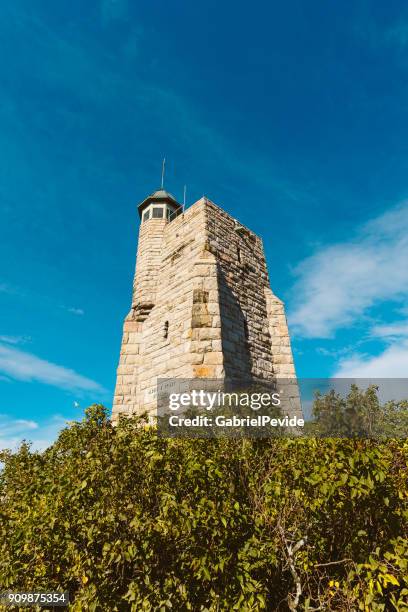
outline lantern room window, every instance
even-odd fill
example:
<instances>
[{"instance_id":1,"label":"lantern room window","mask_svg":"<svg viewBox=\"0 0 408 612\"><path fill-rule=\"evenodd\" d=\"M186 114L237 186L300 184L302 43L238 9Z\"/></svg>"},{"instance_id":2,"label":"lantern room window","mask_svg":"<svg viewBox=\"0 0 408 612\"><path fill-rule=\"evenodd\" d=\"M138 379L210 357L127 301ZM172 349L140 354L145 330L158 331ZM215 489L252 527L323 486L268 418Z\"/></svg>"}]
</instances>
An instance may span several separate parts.
<instances>
[{"instance_id":1,"label":"lantern room window","mask_svg":"<svg viewBox=\"0 0 408 612\"><path fill-rule=\"evenodd\" d=\"M163 218L164 214L163 215L164 211L162 207L153 207L152 212L153 212L152 217L155 218Z\"/></svg>"}]
</instances>

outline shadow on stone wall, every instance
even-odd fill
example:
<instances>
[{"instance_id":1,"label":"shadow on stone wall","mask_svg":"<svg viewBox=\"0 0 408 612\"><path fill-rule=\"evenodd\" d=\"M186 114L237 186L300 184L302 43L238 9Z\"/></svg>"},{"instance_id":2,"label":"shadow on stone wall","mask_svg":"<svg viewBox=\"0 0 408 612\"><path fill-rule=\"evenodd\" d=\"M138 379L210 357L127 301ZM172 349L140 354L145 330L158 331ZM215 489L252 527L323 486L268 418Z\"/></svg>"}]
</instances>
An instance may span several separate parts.
<instances>
[{"instance_id":1,"label":"shadow on stone wall","mask_svg":"<svg viewBox=\"0 0 408 612\"><path fill-rule=\"evenodd\" d=\"M225 376L227 380L231 380L240 381L245 380L252 381L252 360L247 335L247 323L239 302L229 287L223 269L218 265L218 281L220 301L221 333L222 348L224 359Z\"/></svg>"}]
</instances>

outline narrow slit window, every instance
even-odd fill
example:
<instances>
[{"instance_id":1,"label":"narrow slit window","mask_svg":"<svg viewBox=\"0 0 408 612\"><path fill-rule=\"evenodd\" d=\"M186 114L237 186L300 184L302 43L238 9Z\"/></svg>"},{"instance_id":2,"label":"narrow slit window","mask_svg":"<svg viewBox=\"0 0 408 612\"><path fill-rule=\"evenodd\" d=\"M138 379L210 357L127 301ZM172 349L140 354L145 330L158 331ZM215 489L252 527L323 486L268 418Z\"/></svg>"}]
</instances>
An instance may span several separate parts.
<instances>
[{"instance_id":1,"label":"narrow slit window","mask_svg":"<svg viewBox=\"0 0 408 612\"><path fill-rule=\"evenodd\" d=\"M246 341L248 341L249 337L249 333L247 320L244 318L243 322L244 330L244 336Z\"/></svg>"},{"instance_id":2,"label":"narrow slit window","mask_svg":"<svg viewBox=\"0 0 408 612\"><path fill-rule=\"evenodd\" d=\"M165 340L166 339L168 338L169 322L170 321L165 321L164 326L164 332L163 336Z\"/></svg>"}]
</instances>

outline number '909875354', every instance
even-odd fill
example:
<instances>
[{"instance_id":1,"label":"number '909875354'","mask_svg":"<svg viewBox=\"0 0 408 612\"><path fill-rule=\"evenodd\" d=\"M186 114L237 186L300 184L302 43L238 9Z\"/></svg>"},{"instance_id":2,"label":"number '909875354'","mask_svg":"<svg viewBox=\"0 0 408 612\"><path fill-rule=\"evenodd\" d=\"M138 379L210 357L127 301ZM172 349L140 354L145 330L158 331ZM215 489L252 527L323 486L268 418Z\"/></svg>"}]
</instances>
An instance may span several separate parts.
<instances>
[{"instance_id":1,"label":"number '909875354'","mask_svg":"<svg viewBox=\"0 0 408 612\"><path fill-rule=\"evenodd\" d=\"M34 605L43 607L48 606L57 606L61 607L69 605L69 592L9 592L11 591L0 593L0 605L7 606L17 606L21 607L28 606L34 606Z\"/></svg>"}]
</instances>

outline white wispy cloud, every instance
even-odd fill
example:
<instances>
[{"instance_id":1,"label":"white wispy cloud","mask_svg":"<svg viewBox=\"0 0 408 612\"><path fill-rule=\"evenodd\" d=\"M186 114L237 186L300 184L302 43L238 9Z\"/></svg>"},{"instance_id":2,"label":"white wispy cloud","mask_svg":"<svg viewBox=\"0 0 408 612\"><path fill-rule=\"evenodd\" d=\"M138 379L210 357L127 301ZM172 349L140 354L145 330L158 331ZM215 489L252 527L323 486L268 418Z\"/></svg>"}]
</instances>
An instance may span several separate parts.
<instances>
[{"instance_id":1,"label":"white wispy cloud","mask_svg":"<svg viewBox=\"0 0 408 612\"><path fill-rule=\"evenodd\" d=\"M82 309L81 308L69 307L68 308L64 307L64 309L68 311L70 313L79 316L83 316L85 313L86 312Z\"/></svg>"},{"instance_id":2,"label":"white wispy cloud","mask_svg":"<svg viewBox=\"0 0 408 612\"><path fill-rule=\"evenodd\" d=\"M68 419L60 415L56 414L50 417L44 424L40 424L36 421L24 419L16 419L6 414L0 414L0 449L7 449L16 450L23 440L31 441L33 450L37 450L42 451L51 445L56 439L60 431L67 423Z\"/></svg>"},{"instance_id":3,"label":"white wispy cloud","mask_svg":"<svg viewBox=\"0 0 408 612\"><path fill-rule=\"evenodd\" d=\"M32 339L28 336L14 335L0 335L0 342L4 342L6 343L15 345L20 344L24 344L28 342Z\"/></svg>"},{"instance_id":4,"label":"white wispy cloud","mask_svg":"<svg viewBox=\"0 0 408 612\"><path fill-rule=\"evenodd\" d=\"M388 344L379 355L371 355L355 352L353 355L350 350L348 355L339 360L335 377L356 378L401 378L408 379L408 320L404 320L393 323L374 325L370 331L370 337L384 341Z\"/></svg>"},{"instance_id":5,"label":"white wispy cloud","mask_svg":"<svg viewBox=\"0 0 408 612\"><path fill-rule=\"evenodd\" d=\"M23 430L25 431L30 430L37 429L39 424L32 420L22 419L8 420L6 415L0 414L0 430L3 435L13 435Z\"/></svg>"},{"instance_id":6,"label":"white wispy cloud","mask_svg":"<svg viewBox=\"0 0 408 612\"><path fill-rule=\"evenodd\" d=\"M371 330L371 336L375 338L391 339L396 338L404 337L408 337L408 320L404 321L401 321L389 324L374 325Z\"/></svg>"},{"instance_id":7,"label":"white wispy cloud","mask_svg":"<svg viewBox=\"0 0 408 612\"><path fill-rule=\"evenodd\" d=\"M289 320L295 334L305 337L326 338L331 337L338 328L350 326L357 320L368 314L371 307L387 301L407 302L408 295L408 202L403 202L390 211L362 226L350 240L320 248L317 252L300 263L294 271L296 279L293 289L293 307L289 315Z\"/></svg>"},{"instance_id":8,"label":"white wispy cloud","mask_svg":"<svg viewBox=\"0 0 408 612\"><path fill-rule=\"evenodd\" d=\"M82 308L71 306L67 306L63 304L59 304L51 297L34 292L29 292L23 291L19 288L0 283L0 292L6 293L37 304L45 304L49 307L58 307L65 311L75 315L81 316L85 314L84 308ZM11 336L0 336L0 342L1 340L12 343ZM15 336L15 338L19 338L24 342L32 340L27 336Z\"/></svg>"},{"instance_id":9,"label":"white wispy cloud","mask_svg":"<svg viewBox=\"0 0 408 612\"><path fill-rule=\"evenodd\" d=\"M98 383L88 378L77 373L73 370L53 363L45 360L31 353L23 351L13 346L4 344L0 344L0 372L9 377L22 381L35 381L72 391L85 392L91 392L97 394L98 396L106 394L106 390Z\"/></svg>"},{"instance_id":10,"label":"white wispy cloud","mask_svg":"<svg viewBox=\"0 0 408 612\"><path fill-rule=\"evenodd\" d=\"M122 46L131 52L123 54L132 62L120 64L120 69L114 67L106 50L95 44L90 44L89 38L64 36L63 32L56 33L41 16L40 12L27 11L14 3L9 9L13 14L13 19L19 26L19 35L32 42L34 33L35 45L32 49L32 56L36 58L35 69L45 82L51 81L54 91L62 91L65 99L71 100L85 108L93 108L91 116L99 125L101 112L105 115L115 108L116 116L135 143L140 141L139 121L142 126L149 125L149 140L157 136L160 142L165 142L169 139L177 148L175 153L181 160L196 142L201 142L206 176L214 168L224 168L225 184L232 193L238 193L229 177L235 177L239 174L254 184L285 199L304 201L311 196L303 181L296 181L291 177L286 176L285 168L270 154L262 154L256 147L238 150L234 143L207 119L206 109L198 106L177 90L158 83L157 79L146 75L146 66L154 65L161 55L153 53L149 41L159 34L154 30L145 31L139 24L126 35ZM128 0L101 0L100 6L102 22L108 24L127 18L131 6ZM9 102L13 131L5 143L11 147L15 140L14 133L16 129L24 131L16 103L13 97ZM142 54L139 61L135 65L135 43ZM144 146L134 152L148 159ZM105 169L99 158L99 172L104 175ZM133 112L138 114L139 122L135 125ZM129 67L131 71L132 88L129 88ZM32 171L32 163L24 172ZM97 214L101 214L100 202ZM109 170L113 170L109 159ZM115 172L123 172L118 167ZM42 114L38 121L44 120ZM153 154L158 155L155 148Z\"/></svg>"},{"instance_id":11,"label":"white wispy cloud","mask_svg":"<svg viewBox=\"0 0 408 612\"><path fill-rule=\"evenodd\" d=\"M340 361L334 377L343 378L360 378L365 379L372 378L408 378L408 338L389 346L379 355L375 356L362 354L357 354Z\"/></svg>"}]
</instances>

